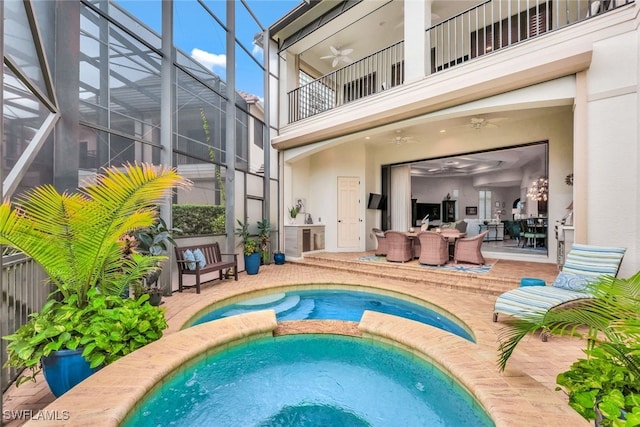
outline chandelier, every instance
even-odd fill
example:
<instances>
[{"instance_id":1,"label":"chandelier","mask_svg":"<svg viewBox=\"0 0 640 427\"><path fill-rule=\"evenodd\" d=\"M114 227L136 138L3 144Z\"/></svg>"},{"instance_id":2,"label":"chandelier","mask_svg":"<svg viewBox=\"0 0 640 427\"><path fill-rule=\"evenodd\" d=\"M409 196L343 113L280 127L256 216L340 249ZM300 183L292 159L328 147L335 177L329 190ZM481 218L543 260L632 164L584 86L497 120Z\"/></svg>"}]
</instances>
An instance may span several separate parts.
<instances>
[{"instance_id":1,"label":"chandelier","mask_svg":"<svg viewBox=\"0 0 640 427\"><path fill-rule=\"evenodd\" d=\"M540 177L532 182L532 184L527 193L527 198L533 201L548 201L548 179L544 177Z\"/></svg>"}]
</instances>

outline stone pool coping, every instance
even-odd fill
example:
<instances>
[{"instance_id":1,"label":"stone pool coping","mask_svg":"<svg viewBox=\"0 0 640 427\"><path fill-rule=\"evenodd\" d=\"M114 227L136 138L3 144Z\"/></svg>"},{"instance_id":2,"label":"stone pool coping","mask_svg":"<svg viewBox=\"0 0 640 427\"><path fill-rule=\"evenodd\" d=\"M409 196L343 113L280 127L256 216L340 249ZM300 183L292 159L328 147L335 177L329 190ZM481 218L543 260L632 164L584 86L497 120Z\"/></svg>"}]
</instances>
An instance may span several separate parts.
<instances>
[{"instance_id":1,"label":"stone pool coping","mask_svg":"<svg viewBox=\"0 0 640 427\"><path fill-rule=\"evenodd\" d=\"M567 410L567 405L559 396L527 375L504 375L498 372L495 365L482 347L442 330L410 320L374 312L366 311L357 326L359 334L350 322L290 321L279 333L332 333L340 323L345 325L338 333L357 336L361 334L362 338L398 346L432 362L454 378L474 396L498 427L544 425L550 418L557 425L588 425L577 413ZM176 370L209 354L250 339L277 335L278 326L274 310L265 310L217 320L176 332L148 345L104 368L56 400L46 408L49 414L72 410L72 417L64 420L30 421L27 426L84 426L89 425L118 426L143 398ZM542 400L546 403L543 410L534 403ZM527 396L536 395L535 402L530 401Z\"/></svg>"}]
</instances>

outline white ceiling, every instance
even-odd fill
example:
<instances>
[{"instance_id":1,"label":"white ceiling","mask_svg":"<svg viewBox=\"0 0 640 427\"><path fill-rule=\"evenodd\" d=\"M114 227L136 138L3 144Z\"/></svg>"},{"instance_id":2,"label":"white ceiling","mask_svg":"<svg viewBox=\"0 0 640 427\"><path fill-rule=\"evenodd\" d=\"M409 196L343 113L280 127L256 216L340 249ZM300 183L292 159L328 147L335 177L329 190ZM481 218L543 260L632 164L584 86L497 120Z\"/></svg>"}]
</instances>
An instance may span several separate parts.
<instances>
[{"instance_id":1,"label":"white ceiling","mask_svg":"<svg viewBox=\"0 0 640 427\"><path fill-rule=\"evenodd\" d=\"M326 74L347 64L340 62L336 69L332 67L332 59L321 59L321 57L331 55L331 45L338 49L354 49L348 56L355 61L361 59L377 51L392 45L404 39L403 13L404 1L394 0L388 2L376 1L369 2L369 11L364 17L359 11L363 9L361 4L343 14L348 25L334 32L316 31L322 40L315 39L314 44L305 46L301 44L293 47L292 51L300 54L300 60L316 70L322 75ZM450 17L483 2L476 0L443 0L432 2L432 26L442 21L444 17ZM309 37L306 41L315 38Z\"/></svg>"},{"instance_id":2,"label":"white ceiling","mask_svg":"<svg viewBox=\"0 0 640 427\"><path fill-rule=\"evenodd\" d=\"M411 163L412 176L427 177L468 177L491 173L495 179L493 186L509 186L514 184L510 181L502 179L497 179L496 171L504 172L514 170L520 171L527 165L533 163L543 164L546 159L546 149L544 144L525 146L486 152L475 153L458 156L427 160ZM519 178L515 184L520 184Z\"/></svg>"}]
</instances>

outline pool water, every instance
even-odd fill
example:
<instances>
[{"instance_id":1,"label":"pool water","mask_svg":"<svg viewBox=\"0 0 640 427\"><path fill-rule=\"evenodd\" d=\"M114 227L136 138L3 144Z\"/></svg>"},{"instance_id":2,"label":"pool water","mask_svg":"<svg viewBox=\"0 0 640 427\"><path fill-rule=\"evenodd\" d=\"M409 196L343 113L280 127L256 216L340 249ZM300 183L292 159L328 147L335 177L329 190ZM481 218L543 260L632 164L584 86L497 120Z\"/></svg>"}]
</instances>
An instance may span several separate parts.
<instances>
[{"instance_id":1,"label":"pool water","mask_svg":"<svg viewBox=\"0 0 640 427\"><path fill-rule=\"evenodd\" d=\"M288 426L304 427L319 426L493 426L493 422L472 397L451 378L435 367L403 350L353 337L311 334L264 338L234 346L208 357L176 374L143 401L137 410L125 420L124 426L259 426L263 427Z\"/></svg>"},{"instance_id":2,"label":"pool water","mask_svg":"<svg viewBox=\"0 0 640 427\"><path fill-rule=\"evenodd\" d=\"M406 318L424 323L452 333L473 342L474 340L470 333L454 321L426 307L394 297L366 292L347 290L304 290L270 294L263 297L248 300L215 309L194 321L193 325L229 316L268 308L276 310L277 321L292 320L319 319L351 321L360 321L364 310L374 311Z\"/></svg>"}]
</instances>

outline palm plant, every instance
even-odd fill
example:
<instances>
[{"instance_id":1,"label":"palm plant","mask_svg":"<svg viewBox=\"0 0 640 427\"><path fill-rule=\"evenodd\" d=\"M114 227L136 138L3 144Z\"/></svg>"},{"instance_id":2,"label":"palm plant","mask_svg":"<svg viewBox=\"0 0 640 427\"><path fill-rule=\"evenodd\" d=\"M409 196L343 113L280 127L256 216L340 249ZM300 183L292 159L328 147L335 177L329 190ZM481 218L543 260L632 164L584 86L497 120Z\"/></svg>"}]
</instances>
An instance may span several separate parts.
<instances>
[{"instance_id":1,"label":"palm plant","mask_svg":"<svg viewBox=\"0 0 640 427\"><path fill-rule=\"evenodd\" d=\"M174 169L143 164L107 169L95 178L95 182L74 193L58 193L50 184L36 188L17 200L13 206L8 200L0 206L0 243L22 251L41 266L56 289L52 298L39 313L32 313L28 322L11 335L2 338L10 341L7 347L8 358L5 366L30 369L32 374L24 374L18 383L25 379L34 379L41 359L54 351L84 346L83 356L94 367L114 360L109 354L121 356L160 337L166 325L163 311L148 309L146 302L148 295L144 295L137 301L119 298L125 287L141 281L164 257L138 254L132 251L130 233L153 224L157 214L157 204L172 187L188 187L189 181L180 177ZM97 322L97 315L105 317L107 321Z\"/></svg>"},{"instance_id":2,"label":"palm plant","mask_svg":"<svg viewBox=\"0 0 640 427\"><path fill-rule=\"evenodd\" d=\"M81 308L87 304L87 290L94 288L105 294L120 294L128 283L138 281L157 264L158 258L149 256L128 258L122 256L123 236L132 231L153 225L156 215L155 205L171 187L189 185L172 169L155 167L148 165L128 165L122 170L112 168L104 170L104 174L98 175L94 184L87 186L75 193L58 193L52 185L37 187L15 202L14 206L7 200L0 207L0 244L8 245L25 253L41 266L64 300L71 295L77 295L77 305Z\"/></svg>"},{"instance_id":3,"label":"palm plant","mask_svg":"<svg viewBox=\"0 0 640 427\"><path fill-rule=\"evenodd\" d=\"M640 272L627 279L620 279L605 275L596 282L589 284L587 290L593 297L553 308L547 312L533 314L523 319L514 319L508 322L508 326L501 331L498 364L503 371L517 345L527 334L539 331L546 334L568 335L586 338L586 359L580 359L572 365L569 371L560 374L557 379L558 384L568 390L569 404L588 420L602 417L598 425L616 425L620 416L625 416L630 425L640 425Z\"/></svg>"}]
</instances>

